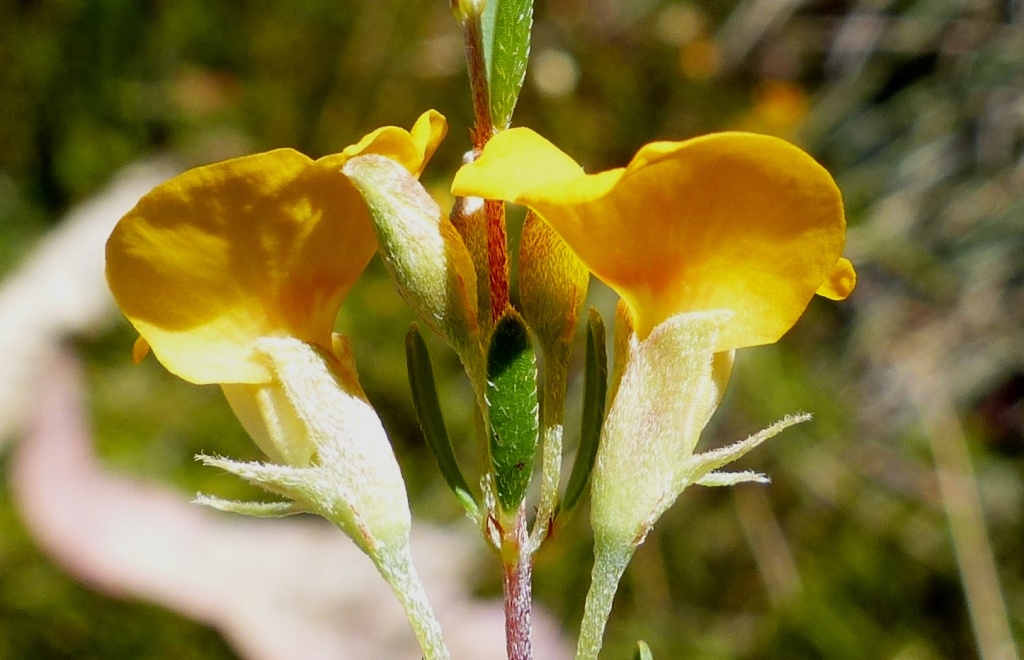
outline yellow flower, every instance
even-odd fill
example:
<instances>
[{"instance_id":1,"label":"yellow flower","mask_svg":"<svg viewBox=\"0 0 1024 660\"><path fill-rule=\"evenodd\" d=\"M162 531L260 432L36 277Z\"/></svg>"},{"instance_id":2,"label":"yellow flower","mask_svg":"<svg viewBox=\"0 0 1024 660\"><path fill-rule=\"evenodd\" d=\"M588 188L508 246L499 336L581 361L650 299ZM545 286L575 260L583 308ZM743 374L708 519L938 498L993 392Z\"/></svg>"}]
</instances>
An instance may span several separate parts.
<instances>
[{"instance_id":1,"label":"yellow flower","mask_svg":"<svg viewBox=\"0 0 1024 660\"><path fill-rule=\"evenodd\" d=\"M735 313L719 335L716 352L774 342L794 324L815 292L838 300L852 292L856 277L850 262L840 257L845 241L845 222L839 190L827 171L797 147L774 137L742 133L718 133L681 142L659 142L644 146L627 167L590 175L551 143L528 129L520 128L500 133L488 143L479 159L461 169L453 182L454 195L502 199L525 205L544 218L593 273L619 293L629 307L638 336L643 340L658 324L679 313L724 310Z\"/></svg>"},{"instance_id":2,"label":"yellow flower","mask_svg":"<svg viewBox=\"0 0 1024 660\"><path fill-rule=\"evenodd\" d=\"M192 169L155 188L119 221L106 245L107 279L115 298L140 335L134 355L139 360L149 348L167 369L193 384L219 383L246 430L272 460L292 465L306 465L316 450L314 434L300 423L280 383L279 357L267 353L267 339L294 339L309 346L331 364L323 373L348 373L350 358L334 349L333 326L341 302L374 253L377 244L369 213L361 195L340 170L348 160L363 154L379 154L395 160L417 177L446 132L445 119L433 110L421 116L410 132L396 127L380 128L340 153L314 160L286 148ZM357 398L363 397L354 375L339 380L340 387Z\"/></svg>"},{"instance_id":3,"label":"yellow flower","mask_svg":"<svg viewBox=\"0 0 1024 660\"><path fill-rule=\"evenodd\" d=\"M591 518L595 539L595 563L576 657L596 659L618 581L636 547L683 490L694 483L711 486L766 480L758 473L717 471L804 416L787 418L744 441L700 454L694 453L700 435L718 404L729 377L734 349L775 342L796 322L815 293L838 299L846 298L856 283L852 264L841 256L845 241L845 222L840 193L828 172L801 150L778 138L746 133L718 133L681 142L661 142L645 145L626 167L590 175L547 140L527 129L513 129L494 136L476 161L461 168L453 183L454 195L500 199L526 205L548 223L589 270L619 294L625 306L616 323L616 353L609 400L593 473Z\"/></svg>"},{"instance_id":4,"label":"yellow flower","mask_svg":"<svg viewBox=\"0 0 1024 660\"><path fill-rule=\"evenodd\" d=\"M427 657L449 657L408 552L411 521L404 481L382 425L360 386L347 342L332 331L340 304L378 246L366 203L341 169L360 155L374 154L398 163L413 176L419 176L446 131L445 118L433 111L423 114L409 132L392 126L379 129L340 153L314 160L287 148L193 169L153 189L118 223L107 244L107 279L116 300L141 336L133 355L139 359L150 348L167 369L193 383L219 383L240 422L273 462L243 462L202 456L202 460L286 498L272 503L236 502L201 495L197 501L220 509L253 515L278 515L303 511L318 513L340 527L369 556L402 601Z\"/></svg>"}]
</instances>

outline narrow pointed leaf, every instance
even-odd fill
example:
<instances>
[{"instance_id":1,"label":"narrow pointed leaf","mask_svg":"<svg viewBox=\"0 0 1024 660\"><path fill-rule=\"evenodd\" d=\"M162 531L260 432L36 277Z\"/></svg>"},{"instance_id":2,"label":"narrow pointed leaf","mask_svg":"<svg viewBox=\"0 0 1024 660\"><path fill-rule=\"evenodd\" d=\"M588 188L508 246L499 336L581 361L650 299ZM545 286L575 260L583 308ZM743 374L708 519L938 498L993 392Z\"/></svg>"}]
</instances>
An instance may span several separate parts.
<instances>
[{"instance_id":1,"label":"narrow pointed leaf","mask_svg":"<svg viewBox=\"0 0 1024 660\"><path fill-rule=\"evenodd\" d=\"M501 318L495 327L488 353L487 366L487 394L491 426L491 457L499 503L505 512L516 511L523 499L532 476L538 436L537 366L534 352L525 322L515 311L509 311Z\"/></svg>"},{"instance_id":2,"label":"narrow pointed leaf","mask_svg":"<svg viewBox=\"0 0 1024 660\"><path fill-rule=\"evenodd\" d=\"M634 660L653 660L653 655L648 645L641 639L638 643L636 652L634 656Z\"/></svg>"},{"instance_id":3,"label":"narrow pointed leaf","mask_svg":"<svg viewBox=\"0 0 1024 660\"><path fill-rule=\"evenodd\" d=\"M462 505L471 516L477 513L477 505L470 489L459 467L443 418L438 398L430 360L425 343L414 324L406 335L406 357L413 400L419 422L428 446L433 454L444 479Z\"/></svg>"},{"instance_id":4,"label":"narrow pointed leaf","mask_svg":"<svg viewBox=\"0 0 1024 660\"><path fill-rule=\"evenodd\" d=\"M605 339L605 330L602 318L595 309L591 309L588 321L587 334L583 404L580 439L575 460L562 503L563 510L569 512L574 508L583 494L594 466L604 417L608 378L607 353Z\"/></svg>"},{"instance_id":5,"label":"narrow pointed leaf","mask_svg":"<svg viewBox=\"0 0 1024 660\"><path fill-rule=\"evenodd\" d=\"M508 127L524 80L528 60L533 14L533 0L488 0L482 18L482 29L485 65L487 69L488 91L491 118L496 129L502 130Z\"/></svg>"}]
</instances>

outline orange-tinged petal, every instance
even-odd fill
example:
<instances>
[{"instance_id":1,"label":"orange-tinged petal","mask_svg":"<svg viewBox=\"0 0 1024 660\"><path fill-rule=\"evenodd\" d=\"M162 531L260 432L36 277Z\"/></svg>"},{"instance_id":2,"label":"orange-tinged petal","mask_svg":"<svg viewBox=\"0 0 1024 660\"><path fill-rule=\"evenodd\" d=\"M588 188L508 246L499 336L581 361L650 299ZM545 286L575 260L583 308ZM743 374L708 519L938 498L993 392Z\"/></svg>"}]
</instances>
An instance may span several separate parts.
<instances>
[{"instance_id":1,"label":"orange-tinged petal","mask_svg":"<svg viewBox=\"0 0 1024 660\"><path fill-rule=\"evenodd\" d=\"M844 300L851 294L856 284L856 273L852 264L847 258L840 258L826 280L817 290L816 294L834 300Z\"/></svg>"},{"instance_id":2,"label":"orange-tinged petal","mask_svg":"<svg viewBox=\"0 0 1024 660\"><path fill-rule=\"evenodd\" d=\"M133 344L132 351L132 362L137 365L140 364L150 351L150 347L147 341L140 335Z\"/></svg>"},{"instance_id":3,"label":"orange-tinged petal","mask_svg":"<svg viewBox=\"0 0 1024 660\"><path fill-rule=\"evenodd\" d=\"M343 298L376 250L374 236L363 200L340 172L327 168L292 150L282 149L193 169L153 189L119 222L107 244L107 276L112 292L125 313L158 358L172 372L195 383L260 383L271 378L263 363L252 354L252 342L261 336L290 336L329 348L335 316Z\"/></svg>"},{"instance_id":4,"label":"orange-tinged petal","mask_svg":"<svg viewBox=\"0 0 1024 660\"><path fill-rule=\"evenodd\" d=\"M809 300L837 267L845 240L845 223L840 194L830 175L807 154L781 139L746 133L718 133L678 143L656 143L643 147L627 168L545 182L532 170L543 171L547 166L528 159L540 154L537 137L519 138L510 131L494 137L477 161L463 168L452 187L455 194L489 196L527 205L544 218L564 239L587 267L620 294L630 307L639 337L646 337L656 325L678 313L721 309L735 312L734 320L723 330L716 351L774 342L794 324ZM568 174L569 168L560 163L555 171Z\"/></svg>"}]
</instances>

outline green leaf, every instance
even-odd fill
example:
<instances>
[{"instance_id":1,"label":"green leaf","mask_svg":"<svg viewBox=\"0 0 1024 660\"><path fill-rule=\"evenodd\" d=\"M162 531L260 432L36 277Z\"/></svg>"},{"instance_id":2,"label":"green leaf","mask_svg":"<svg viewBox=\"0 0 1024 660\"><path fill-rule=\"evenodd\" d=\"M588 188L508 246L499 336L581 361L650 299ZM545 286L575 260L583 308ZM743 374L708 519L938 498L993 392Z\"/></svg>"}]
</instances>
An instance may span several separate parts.
<instances>
[{"instance_id":1,"label":"green leaf","mask_svg":"<svg viewBox=\"0 0 1024 660\"><path fill-rule=\"evenodd\" d=\"M637 645L637 649L633 660L653 660L653 655L648 645L643 640L639 640Z\"/></svg>"},{"instance_id":2,"label":"green leaf","mask_svg":"<svg viewBox=\"0 0 1024 660\"><path fill-rule=\"evenodd\" d=\"M406 337L406 354L409 377L413 400L419 422L428 446L431 451L446 482L467 512L472 516L476 515L478 508L472 493L459 467L443 418L438 398L431 364L425 343L416 326L412 325Z\"/></svg>"},{"instance_id":3,"label":"green leaf","mask_svg":"<svg viewBox=\"0 0 1024 660\"><path fill-rule=\"evenodd\" d=\"M491 427L491 458L499 503L504 511L510 512L517 510L524 497L532 475L539 429L536 361L529 333L524 320L513 310L509 310L496 324L488 351L487 364L487 395Z\"/></svg>"},{"instance_id":4,"label":"green leaf","mask_svg":"<svg viewBox=\"0 0 1024 660\"><path fill-rule=\"evenodd\" d=\"M488 92L492 122L497 130L508 128L525 76L528 61L533 14L533 0L488 0L482 16L482 32L485 65L487 70Z\"/></svg>"},{"instance_id":5,"label":"green leaf","mask_svg":"<svg viewBox=\"0 0 1024 660\"><path fill-rule=\"evenodd\" d=\"M579 446L562 502L562 510L569 512L574 508L583 494L594 466L604 417L608 377L607 355L604 323L596 309L591 308L588 320L585 367L583 405Z\"/></svg>"}]
</instances>

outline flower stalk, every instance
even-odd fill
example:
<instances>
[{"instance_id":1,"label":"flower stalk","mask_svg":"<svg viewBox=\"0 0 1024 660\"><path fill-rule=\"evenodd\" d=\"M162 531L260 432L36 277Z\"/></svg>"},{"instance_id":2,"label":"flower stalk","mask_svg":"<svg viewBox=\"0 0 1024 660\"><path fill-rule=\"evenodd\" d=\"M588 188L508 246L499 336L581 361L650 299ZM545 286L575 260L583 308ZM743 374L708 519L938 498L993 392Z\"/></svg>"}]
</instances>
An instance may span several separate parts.
<instances>
[{"instance_id":1,"label":"flower stalk","mask_svg":"<svg viewBox=\"0 0 1024 660\"><path fill-rule=\"evenodd\" d=\"M635 550L636 545L608 544L598 537L595 541L595 562L593 567L590 589L586 598L584 614L577 646L575 660L596 660L602 647L605 628L612 608L615 594L622 576Z\"/></svg>"},{"instance_id":2,"label":"flower stalk","mask_svg":"<svg viewBox=\"0 0 1024 660\"><path fill-rule=\"evenodd\" d=\"M422 584L417 575L408 546L402 546L395 548L383 548L375 559L378 569L402 605L426 660L449 660L451 656L444 643L440 627L435 617Z\"/></svg>"}]
</instances>

